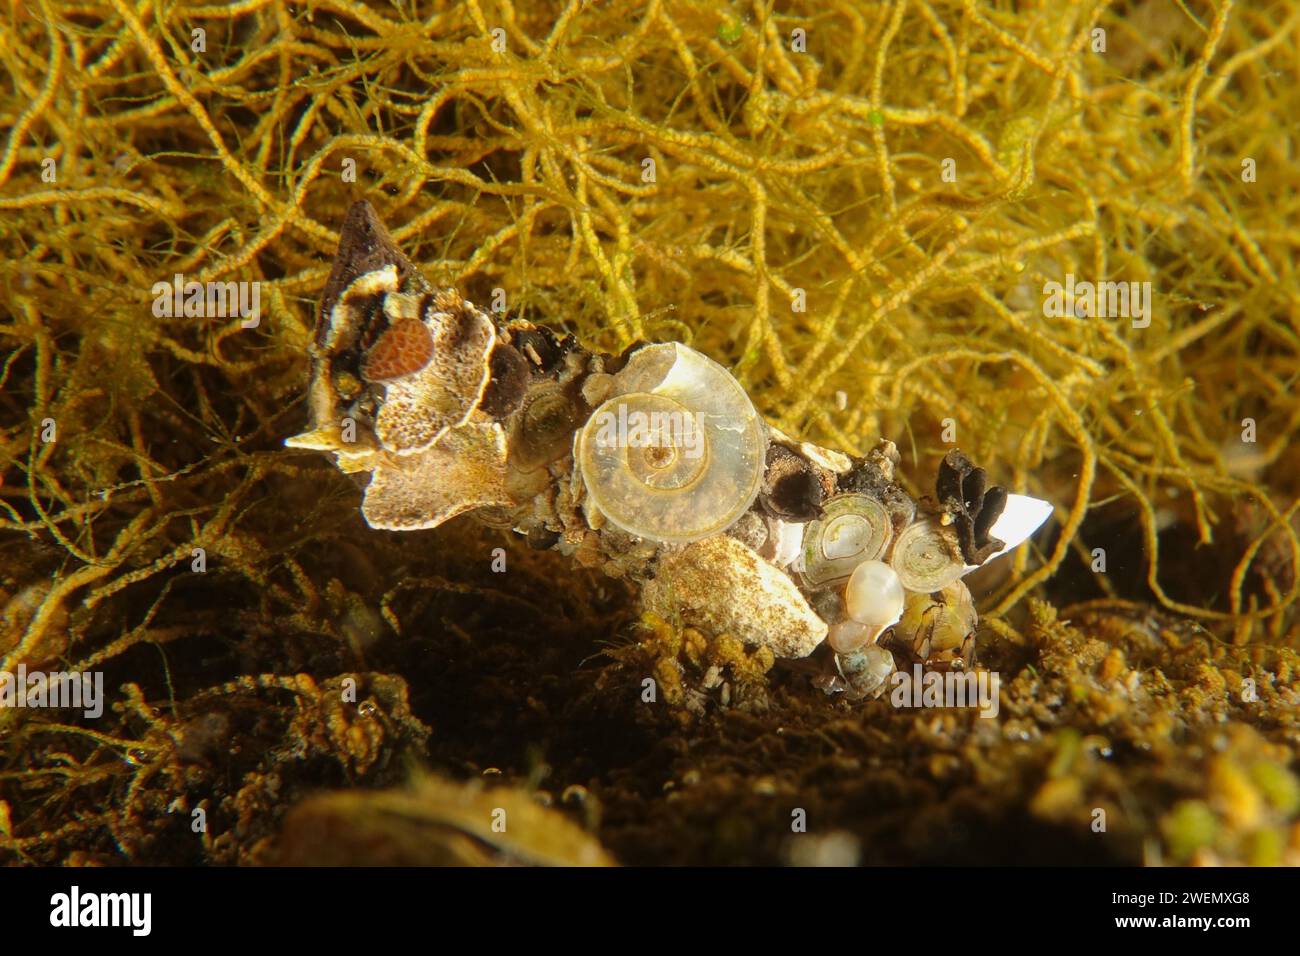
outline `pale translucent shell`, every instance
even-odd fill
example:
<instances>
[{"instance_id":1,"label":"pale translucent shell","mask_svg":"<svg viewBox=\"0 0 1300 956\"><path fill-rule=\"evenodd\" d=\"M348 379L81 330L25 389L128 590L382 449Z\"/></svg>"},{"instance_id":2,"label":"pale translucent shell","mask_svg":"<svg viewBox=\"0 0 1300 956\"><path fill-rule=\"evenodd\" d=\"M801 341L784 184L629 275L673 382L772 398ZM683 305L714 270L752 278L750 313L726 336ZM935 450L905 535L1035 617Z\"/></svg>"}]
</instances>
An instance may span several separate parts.
<instances>
[{"instance_id":1,"label":"pale translucent shell","mask_svg":"<svg viewBox=\"0 0 1300 956\"><path fill-rule=\"evenodd\" d=\"M895 542L890 561L904 588L910 591L929 593L940 590L962 577L967 569L957 550L956 544L933 517L917 519L901 532Z\"/></svg>"},{"instance_id":2,"label":"pale translucent shell","mask_svg":"<svg viewBox=\"0 0 1300 956\"><path fill-rule=\"evenodd\" d=\"M877 560L870 560L860 563L851 576L846 587L846 608L850 618L861 624L883 628L890 626L897 622L903 611L905 596L903 584L893 569L889 565Z\"/></svg>"},{"instance_id":3,"label":"pale translucent shell","mask_svg":"<svg viewBox=\"0 0 1300 956\"><path fill-rule=\"evenodd\" d=\"M814 587L849 576L862 561L877 559L885 553L892 537L890 517L884 505L867 494L847 493L832 497L824 504L822 516L806 525L803 547L803 574L808 584Z\"/></svg>"},{"instance_id":4,"label":"pale translucent shell","mask_svg":"<svg viewBox=\"0 0 1300 956\"><path fill-rule=\"evenodd\" d=\"M838 654L847 654L877 639L882 630L877 627L860 623L849 618L830 626L826 640L827 644Z\"/></svg>"},{"instance_id":5,"label":"pale translucent shell","mask_svg":"<svg viewBox=\"0 0 1300 956\"><path fill-rule=\"evenodd\" d=\"M836 657L836 665L848 685L848 696L852 699L880 696L895 668L893 657L889 651L877 644L868 644L856 650Z\"/></svg>"},{"instance_id":6,"label":"pale translucent shell","mask_svg":"<svg viewBox=\"0 0 1300 956\"><path fill-rule=\"evenodd\" d=\"M617 528L651 541L677 543L693 542L725 530L750 508L758 493L764 471L767 442L765 427L744 390L728 371L702 354L678 343L647 346L634 353L625 368L614 377L614 394L596 410L575 439L575 453L590 503ZM634 447L613 424L635 425L636 416L660 416L655 420L675 423L681 427L656 433L656 447Z\"/></svg>"}]
</instances>

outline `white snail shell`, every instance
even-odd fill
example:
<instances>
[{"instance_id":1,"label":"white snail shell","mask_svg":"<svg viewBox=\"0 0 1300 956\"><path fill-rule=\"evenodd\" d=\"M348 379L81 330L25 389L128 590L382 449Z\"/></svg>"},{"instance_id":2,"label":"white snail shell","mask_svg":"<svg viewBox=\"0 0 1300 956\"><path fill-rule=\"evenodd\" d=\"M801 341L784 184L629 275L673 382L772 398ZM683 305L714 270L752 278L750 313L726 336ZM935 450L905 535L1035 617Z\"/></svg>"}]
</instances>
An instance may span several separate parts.
<instances>
[{"instance_id":1,"label":"white snail shell","mask_svg":"<svg viewBox=\"0 0 1300 956\"><path fill-rule=\"evenodd\" d=\"M685 543L724 531L752 506L761 485L767 444L766 429L744 390L724 368L702 354L677 342L641 347L614 378L614 393L594 412L575 440L575 453L590 503L613 525L633 535L659 542Z\"/></svg>"},{"instance_id":2,"label":"white snail shell","mask_svg":"<svg viewBox=\"0 0 1300 956\"><path fill-rule=\"evenodd\" d=\"M821 518L808 523L804 537L804 579L812 587L848 577L862 561L875 560L884 555L893 535L889 512L881 502L868 494L848 493L835 496L825 501Z\"/></svg>"},{"instance_id":3,"label":"white snail shell","mask_svg":"<svg viewBox=\"0 0 1300 956\"><path fill-rule=\"evenodd\" d=\"M961 578L966 568L953 534L947 533L934 517L925 517L915 521L901 532L895 542L890 563L905 588L910 591L929 593L941 590Z\"/></svg>"},{"instance_id":4,"label":"white snail shell","mask_svg":"<svg viewBox=\"0 0 1300 956\"><path fill-rule=\"evenodd\" d=\"M863 561L854 571L846 587L846 609L851 619L865 625L887 628L897 622L903 611L905 599L904 586L891 566L877 560Z\"/></svg>"},{"instance_id":5,"label":"white snail shell","mask_svg":"<svg viewBox=\"0 0 1300 956\"><path fill-rule=\"evenodd\" d=\"M850 618L831 625L828 631L826 641L837 654L847 654L875 640L881 632L877 627L860 623Z\"/></svg>"}]
</instances>

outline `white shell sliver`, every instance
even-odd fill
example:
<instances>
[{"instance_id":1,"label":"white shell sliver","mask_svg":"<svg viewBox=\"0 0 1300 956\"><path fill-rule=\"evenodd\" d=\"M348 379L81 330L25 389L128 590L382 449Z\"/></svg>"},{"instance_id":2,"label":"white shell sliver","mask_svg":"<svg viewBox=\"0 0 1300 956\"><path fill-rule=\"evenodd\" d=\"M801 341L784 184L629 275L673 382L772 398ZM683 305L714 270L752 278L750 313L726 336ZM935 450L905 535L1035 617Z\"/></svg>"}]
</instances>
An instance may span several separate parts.
<instances>
[{"instance_id":1,"label":"white shell sliver","mask_svg":"<svg viewBox=\"0 0 1300 956\"><path fill-rule=\"evenodd\" d=\"M1025 541L1044 524L1053 511L1053 506L1049 502L1029 496L1009 493L1003 512L994 523L989 532L991 536L1004 542L1004 547L986 560L985 564L1013 550ZM966 573L975 570L977 566L967 564Z\"/></svg>"}]
</instances>

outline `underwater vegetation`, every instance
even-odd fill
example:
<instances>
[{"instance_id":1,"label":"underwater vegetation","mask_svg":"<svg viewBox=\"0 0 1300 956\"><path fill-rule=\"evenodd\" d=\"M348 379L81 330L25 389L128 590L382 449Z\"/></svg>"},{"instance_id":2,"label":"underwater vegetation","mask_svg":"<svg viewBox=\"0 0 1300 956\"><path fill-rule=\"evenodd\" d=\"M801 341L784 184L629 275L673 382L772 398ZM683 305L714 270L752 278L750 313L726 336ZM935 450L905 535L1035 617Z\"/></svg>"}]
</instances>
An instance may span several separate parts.
<instances>
[{"instance_id":1,"label":"underwater vegetation","mask_svg":"<svg viewBox=\"0 0 1300 956\"><path fill-rule=\"evenodd\" d=\"M66 864L417 863L1300 863L1300 11L1288 2L10 2L0 9L0 862ZM490 358L488 377L446 372L432 432L396 414L383 432L402 447L437 448L478 407L492 369L489 347L509 321L568 335L585 353L625 357L654 342L722 374L756 415L783 435L696 544L668 547L665 586L656 572L609 577L610 553L558 554L545 515L518 533L452 515L417 531L409 514L373 511L364 469L285 441L325 425L312 388L324 301L348 210L365 199L433 290L473 303L485 324L468 323L448 344L399 311L334 383L350 404L377 383L425 404L433 388L405 389L444 345ZM800 653L745 638L744 614L681 615L681 592L766 545L860 599ZM777 524L868 526L891 503L938 497L960 535L960 579L926 579L899 608L886 551L851 550L765 531L743 544L739 516L758 500ZM848 701L855 677L881 675L865 646L980 679L982 706L935 705L918 686ZM993 489L965 487L977 461L990 484L1050 503L1053 517L1028 543L984 565ZM832 494L774 494L824 479L797 444L887 462L897 491L839 485ZM535 433L569 437L584 421L570 402L537 395ZM640 513L608 515L620 534L644 537ZM554 460L555 443L524 443L526 465Z\"/></svg>"}]
</instances>

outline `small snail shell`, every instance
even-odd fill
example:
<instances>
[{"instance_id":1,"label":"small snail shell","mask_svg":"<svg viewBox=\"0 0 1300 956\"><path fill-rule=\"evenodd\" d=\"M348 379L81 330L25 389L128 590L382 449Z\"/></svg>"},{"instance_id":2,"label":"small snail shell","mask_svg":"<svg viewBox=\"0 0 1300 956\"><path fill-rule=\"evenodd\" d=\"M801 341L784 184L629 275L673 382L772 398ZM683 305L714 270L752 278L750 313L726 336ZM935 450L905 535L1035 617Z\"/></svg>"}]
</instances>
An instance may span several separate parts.
<instances>
[{"instance_id":1,"label":"small snail shell","mask_svg":"<svg viewBox=\"0 0 1300 956\"><path fill-rule=\"evenodd\" d=\"M887 682L895 670L893 655L886 649L876 644L868 644L858 649L836 657L836 665L846 684L846 698L857 699L879 696L884 691Z\"/></svg>"},{"instance_id":2,"label":"small snail shell","mask_svg":"<svg viewBox=\"0 0 1300 956\"><path fill-rule=\"evenodd\" d=\"M680 543L698 540L725 530L753 505L761 483L767 443L765 428L744 390L724 368L700 353L678 343L645 346L634 353L623 370L614 376L614 394L595 410L575 441L575 454L590 501L616 528L652 541Z\"/></svg>"},{"instance_id":3,"label":"small snail shell","mask_svg":"<svg viewBox=\"0 0 1300 956\"><path fill-rule=\"evenodd\" d=\"M859 623L884 629L896 623L902 614L905 600L904 586L891 566L877 560L863 561L854 571L846 587L846 608L850 618Z\"/></svg>"},{"instance_id":4,"label":"small snail shell","mask_svg":"<svg viewBox=\"0 0 1300 956\"><path fill-rule=\"evenodd\" d=\"M870 625L862 624L851 619L846 619L830 626L826 640L827 644L838 654L847 654L875 640L879 636L880 630Z\"/></svg>"},{"instance_id":5,"label":"small snail shell","mask_svg":"<svg viewBox=\"0 0 1300 956\"><path fill-rule=\"evenodd\" d=\"M824 505L822 517L807 524L804 536L804 579L812 587L848 577L861 562L879 559L886 551L893 534L889 513L883 504L872 496L858 493L847 493L828 499Z\"/></svg>"},{"instance_id":6,"label":"small snail shell","mask_svg":"<svg viewBox=\"0 0 1300 956\"><path fill-rule=\"evenodd\" d=\"M971 641L978 624L978 617L972 597L964 582L958 580L940 591L932 593L908 593L903 614L895 633L906 636L913 655L926 663L947 664L959 659L968 664Z\"/></svg>"},{"instance_id":7,"label":"small snail shell","mask_svg":"<svg viewBox=\"0 0 1300 956\"><path fill-rule=\"evenodd\" d=\"M948 533L933 517L924 517L915 521L902 531L895 542L890 562L905 588L910 591L929 593L941 590L961 578L966 570L954 534Z\"/></svg>"},{"instance_id":8,"label":"small snail shell","mask_svg":"<svg viewBox=\"0 0 1300 956\"><path fill-rule=\"evenodd\" d=\"M568 450L580 417L576 404L557 383L547 380L534 387L524 398L511 444L510 459L512 466L522 471L534 470L564 455Z\"/></svg>"}]
</instances>

